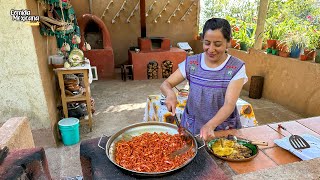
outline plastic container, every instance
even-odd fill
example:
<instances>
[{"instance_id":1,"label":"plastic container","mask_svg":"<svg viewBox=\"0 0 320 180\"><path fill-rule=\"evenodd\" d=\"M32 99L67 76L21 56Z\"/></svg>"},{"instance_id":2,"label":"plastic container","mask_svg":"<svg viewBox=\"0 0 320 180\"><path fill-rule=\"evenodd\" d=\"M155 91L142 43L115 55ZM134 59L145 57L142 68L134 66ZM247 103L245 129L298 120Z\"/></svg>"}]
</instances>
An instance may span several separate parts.
<instances>
[{"instance_id":1,"label":"plastic container","mask_svg":"<svg viewBox=\"0 0 320 180\"><path fill-rule=\"evenodd\" d=\"M72 145L76 144L80 141L79 126L79 119L75 118L63 118L65 119L61 119L58 123L59 129L61 133L62 139L64 145Z\"/></svg>"}]
</instances>

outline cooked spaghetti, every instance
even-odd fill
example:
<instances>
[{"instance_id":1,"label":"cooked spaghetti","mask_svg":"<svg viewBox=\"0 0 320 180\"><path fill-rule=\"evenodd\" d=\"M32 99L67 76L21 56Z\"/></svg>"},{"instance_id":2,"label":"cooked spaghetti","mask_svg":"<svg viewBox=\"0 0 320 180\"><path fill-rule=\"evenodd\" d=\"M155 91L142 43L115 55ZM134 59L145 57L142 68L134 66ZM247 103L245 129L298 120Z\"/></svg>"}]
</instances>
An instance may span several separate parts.
<instances>
[{"instance_id":1,"label":"cooked spaghetti","mask_svg":"<svg viewBox=\"0 0 320 180\"><path fill-rule=\"evenodd\" d=\"M192 157L195 153L192 146L186 153L181 155L173 157L169 156L171 153L184 147L186 142L182 140L181 136L177 134L173 135L166 133L143 133L142 135L133 137L130 141L122 140L118 141L116 144L115 159L117 164L127 169L142 172L162 172L174 169L178 167L184 163Z\"/></svg>"}]
</instances>

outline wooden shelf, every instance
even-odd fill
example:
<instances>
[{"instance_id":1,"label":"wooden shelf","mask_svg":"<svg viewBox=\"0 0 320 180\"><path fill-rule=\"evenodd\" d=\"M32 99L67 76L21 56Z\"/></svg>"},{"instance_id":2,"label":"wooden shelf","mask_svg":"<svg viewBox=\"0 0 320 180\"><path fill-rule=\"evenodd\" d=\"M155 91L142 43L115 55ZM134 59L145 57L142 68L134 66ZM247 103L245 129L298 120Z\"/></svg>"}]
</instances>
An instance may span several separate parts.
<instances>
[{"instance_id":1,"label":"wooden shelf","mask_svg":"<svg viewBox=\"0 0 320 180\"><path fill-rule=\"evenodd\" d=\"M87 69L74 69L58 68L56 70L58 77L59 84L61 92L61 98L63 109L64 116L67 118L68 117L68 113L67 104L69 102L81 101L85 101L86 103L87 110L88 114L88 118L87 120L83 119L79 121L82 126L84 124L89 126L91 132L92 130L92 122L91 103L91 97L89 79L89 75L88 77L89 70ZM70 96L66 96L65 89L64 81L64 77L62 77L66 74L83 74L84 76L84 85L85 91L84 95Z\"/></svg>"},{"instance_id":2,"label":"wooden shelf","mask_svg":"<svg viewBox=\"0 0 320 180\"><path fill-rule=\"evenodd\" d=\"M71 96L67 96L66 99L67 102L81 101L85 101L86 100L86 96L84 95L80 95L82 96L77 96L75 97Z\"/></svg>"}]
</instances>

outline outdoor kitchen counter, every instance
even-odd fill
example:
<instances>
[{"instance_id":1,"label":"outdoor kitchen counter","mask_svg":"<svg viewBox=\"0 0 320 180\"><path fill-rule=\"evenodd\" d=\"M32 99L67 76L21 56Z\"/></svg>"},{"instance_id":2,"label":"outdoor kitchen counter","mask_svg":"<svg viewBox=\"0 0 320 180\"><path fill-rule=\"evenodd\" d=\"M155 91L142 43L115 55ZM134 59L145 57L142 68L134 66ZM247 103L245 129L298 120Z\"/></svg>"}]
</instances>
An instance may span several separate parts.
<instances>
[{"instance_id":1,"label":"outdoor kitchen counter","mask_svg":"<svg viewBox=\"0 0 320 180\"><path fill-rule=\"evenodd\" d=\"M257 173L265 172L268 178L268 171L275 172L283 167L279 165L285 165L295 171L300 167L307 172L309 168L314 168L308 173L295 173L301 177L307 177L309 178L320 174L319 166L311 167L311 166L316 160L302 162L299 158L287 151L277 146L273 141L289 135L286 131L281 130L277 128L278 123L261 126L246 128L235 130L236 129L215 132L215 135L219 137L231 134L246 139L264 141L268 142L268 146L259 146L260 151L257 157L250 161L246 162L227 162L219 159L211 155L204 149L200 149L195 159L188 165L184 168L170 175L163 177L166 179L194 178L201 179L221 179L225 179L239 177L245 177L250 179L250 174L252 174L252 178L257 177ZM84 177L89 177L92 175L93 179L108 178L130 179L135 177L130 175L126 174L110 162L105 154L105 151L101 149L97 146L99 138L82 141L80 148L81 163ZM287 128L291 133L299 135L306 133L319 137L320 137L320 117L316 117L314 118L310 118L280 123L281 125ZM273 177L283 177L286 173L278 174L273 174ZM102 144L104 146L108 138L104 138ZM250 173L243 176L238 174Z\"/></svg>"}]
</instances>

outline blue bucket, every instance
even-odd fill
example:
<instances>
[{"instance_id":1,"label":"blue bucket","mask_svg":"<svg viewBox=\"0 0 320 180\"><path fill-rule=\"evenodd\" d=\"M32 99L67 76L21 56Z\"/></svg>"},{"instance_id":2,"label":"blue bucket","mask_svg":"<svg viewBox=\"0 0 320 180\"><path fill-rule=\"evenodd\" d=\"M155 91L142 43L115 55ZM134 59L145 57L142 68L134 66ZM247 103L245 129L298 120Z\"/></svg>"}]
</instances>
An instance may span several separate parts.
<instances>
[{"instance_id":1,"label":"blue bucket","mask_svg":"<svg viewBox=\"0 0 320 180\"><path fill-rule=\"evenodd\" d=\"M72 145L76 144L80 141L79 128L79 119L75 118L65 118L61 120L58 123L59 128L61 133L62 139L64 145Z\"/></svg>"}]
</instances>

